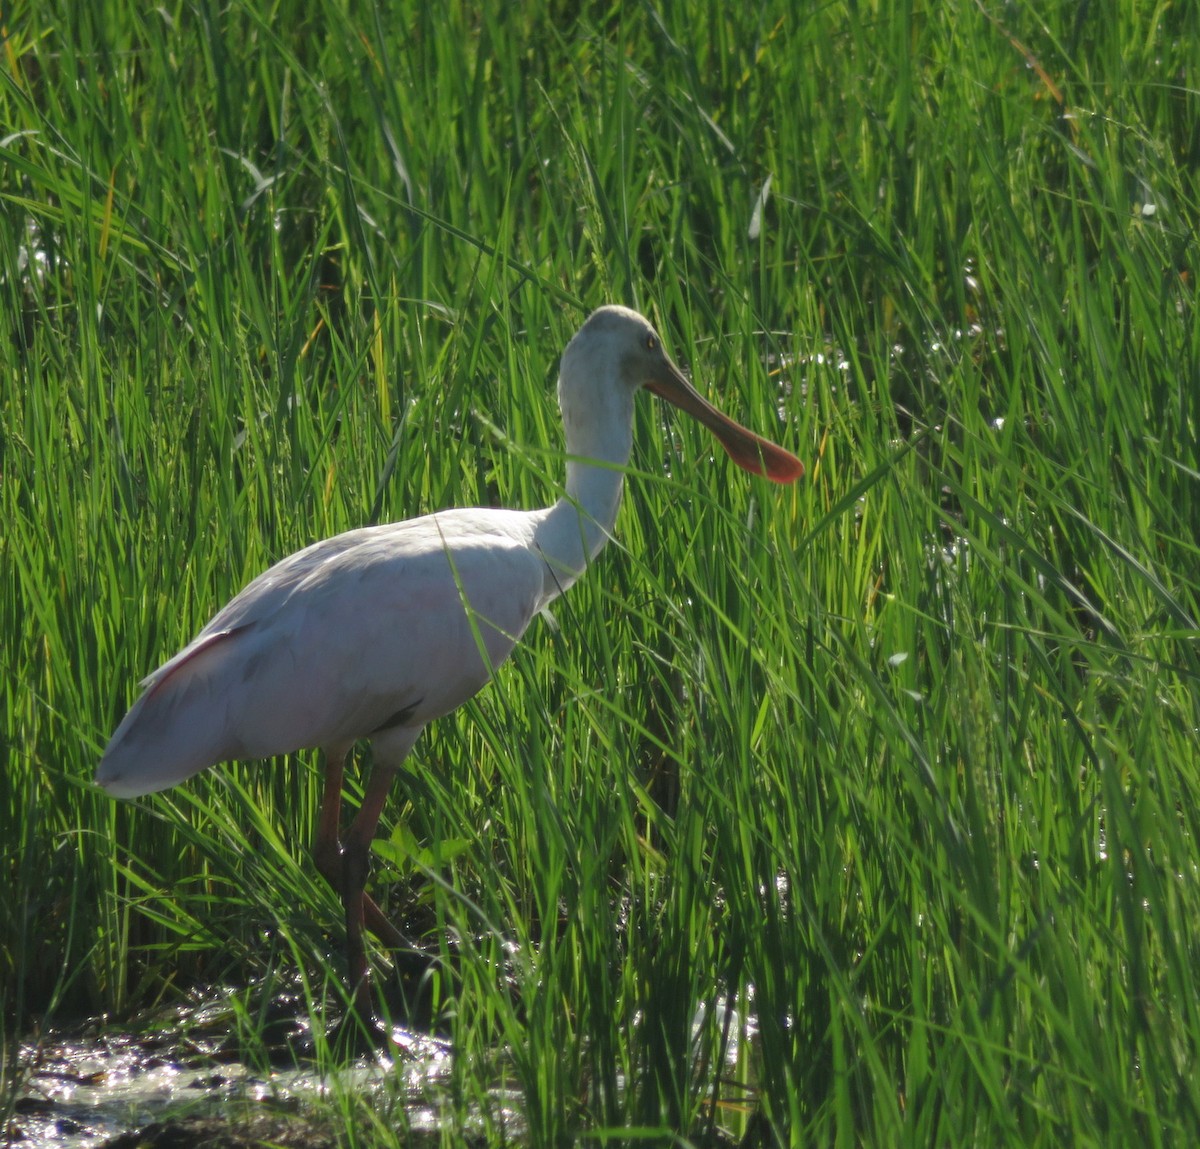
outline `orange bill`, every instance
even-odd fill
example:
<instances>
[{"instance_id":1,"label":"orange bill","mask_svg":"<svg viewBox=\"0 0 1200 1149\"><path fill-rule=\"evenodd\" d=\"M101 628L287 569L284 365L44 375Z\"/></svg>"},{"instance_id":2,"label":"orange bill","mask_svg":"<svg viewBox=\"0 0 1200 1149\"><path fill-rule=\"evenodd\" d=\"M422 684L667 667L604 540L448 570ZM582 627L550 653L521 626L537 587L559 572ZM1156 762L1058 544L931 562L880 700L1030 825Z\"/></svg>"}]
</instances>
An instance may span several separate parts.
<instances>
[{"instance_id":1,"label":"orange bill","mask_svg":"<svg viewBox=\"0 0 1200 1149\"><path fill-rule=\"evenodd\" d=\"M668 374L647 382L646 387L661 398L694 417L714 434L734 462L748 472L761 475L777 483L787 483L800 479L804 473L804 465L798 458L779 446L757 435L725 415L701 396L673 364L668 363Z\"/></svg>"}]
</instances>

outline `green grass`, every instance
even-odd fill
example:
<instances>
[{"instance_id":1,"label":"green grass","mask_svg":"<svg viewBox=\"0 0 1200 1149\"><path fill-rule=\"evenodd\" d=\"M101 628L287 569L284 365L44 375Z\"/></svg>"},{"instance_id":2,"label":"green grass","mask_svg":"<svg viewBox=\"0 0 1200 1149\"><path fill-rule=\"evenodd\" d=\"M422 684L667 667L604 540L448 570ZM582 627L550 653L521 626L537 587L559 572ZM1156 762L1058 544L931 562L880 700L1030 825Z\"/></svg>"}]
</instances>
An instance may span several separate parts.
<instances>
[{"instance_id":1,"label":"green grass","mask_svg":"<svg viewBox=\"0 0 1200 1149\"><path fill-rule=\"evenodd\" d=\"M337 906L305 856L319 790L314 758L217 768L165 796L119 806L89 786L101 750L144 674L180 647L243 582L289 551L342 529L460 504L536 507L556 497L563 467L553 388L557 354L591 307L610 300L640 306L721 406L809 461L805 483L783 491L736 471L699 429L643 401L619 538L480 698L427 732L387 813L374 887L396 912L420 914L449 964L455 1061L444 1097L445 1143L504 1141L503 1085L537 1146L700 1139L714 1122L747 1145L1171 1145L1200 1133L1200 611L1199 10L1190 4L1019 5L557 5L530 15L513 6L200 3L193 5L18 3L4 10L0 147L0 752L0 1002L5 1046L32 1028L103 1010L119 1018L206 981L273 987L300 976L316 1008L340 978ZM402 1082L392 1112L343 1095L347 1144L397 1144L405 1126Z\"/></svg>"}]
</instances>

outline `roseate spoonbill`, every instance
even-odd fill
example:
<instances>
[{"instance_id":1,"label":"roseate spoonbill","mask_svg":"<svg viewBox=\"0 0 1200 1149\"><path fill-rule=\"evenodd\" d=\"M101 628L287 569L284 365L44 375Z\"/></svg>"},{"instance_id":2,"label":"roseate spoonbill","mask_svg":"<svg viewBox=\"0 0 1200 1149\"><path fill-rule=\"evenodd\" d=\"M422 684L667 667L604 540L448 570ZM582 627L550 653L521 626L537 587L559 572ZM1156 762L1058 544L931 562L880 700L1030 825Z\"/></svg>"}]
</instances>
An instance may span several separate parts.
<instances>
[{"instance_id":1,"label":"roseate spoonbill","mask_svg":"<svg viewBox=\"0 0 1200 1149\"><path fill-rule=\"evenodd\" d=\"M565 496L542 510L450 509L411 520L355 530L321 541L280 561L241 590L180 653L144 680L144 690L113 734L97 770L96 781L114 797L130 797L169 788L205 768L230 759L265 758L316 746L326 755L323 799L313 853L317 868L342 896L350 983L360 1015L371 1015L363 928L395 948L404 940L365 890L370 845L392 780L426 724L456 708L486 685L538 612L580 577L608 539L615 523L631 446L634 395L642 386L690 414L711 430L738 466L782 484L800 478L804 467L795 456L731 421L698 394L664 351L659 337L646 318L621 306L595 310L570 342L561 359L558 388L568 456ZM374 771L344 840L339 835L343 766L350 748L362 738L373 742Z\"/></svg>"}]
</instances>

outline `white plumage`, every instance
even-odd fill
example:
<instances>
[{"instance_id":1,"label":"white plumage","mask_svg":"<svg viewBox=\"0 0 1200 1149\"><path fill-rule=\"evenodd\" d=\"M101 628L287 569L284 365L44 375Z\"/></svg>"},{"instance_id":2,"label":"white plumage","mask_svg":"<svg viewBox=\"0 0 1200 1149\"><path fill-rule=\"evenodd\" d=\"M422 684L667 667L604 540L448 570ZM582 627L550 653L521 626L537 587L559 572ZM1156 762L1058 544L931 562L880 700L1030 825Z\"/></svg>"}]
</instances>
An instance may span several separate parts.
<instances>
[{"instance_id":1,"label":"white plumage","mask_svg":"<svg viewBox=\"0 0 1200 1149\"><path fill-rule=\"evenodd\" d=\"M113 735L96 779L112 794L122 798L166 788L219 761L280 755L307 747L338 745L374 736L377 754L388 755L391 743L414 739L424 725L458 706L484 686L554 590L535 548L531 517L502 511L453 510L408 521L348 532L295 553L260 575L223 608L189 645L146 680L145 691Z\"/></svg>"},{"instance_id":2,"label":"white plumage","mask_svg":"<svg viewBox=\"0 0 1200 1149\"><path fill-rule=\"evenodd\" d=\"M326 752L326 790L314 853L320 869L341 892L346 909L350 975L361 1010L370 1011L362 933L364 924L393 946L402 940L364 891L369 847L391 779L427 723L457 707L484 687L539 610L579 578L613 531L631 447L634 394L643 385L696 417L714 432L739 467L789 483L804 473L798 459L726 418L697 394L663 351L659 338L645 318L623 307L604 307L593 313L563 352L558 394L568 450L566 495L549 508L528 512L481 509L448 510L403 522L347 532L290 555L255 579L221 610L190 644L146 679L144 692L114 732L95 777L112 796L129 797L173 786L208 766L231 759L267 757L318 746ZM346 753L360 738L373 741L375 772L343 846L338 833L342 771Z\"/></svg>"}]
</instances>

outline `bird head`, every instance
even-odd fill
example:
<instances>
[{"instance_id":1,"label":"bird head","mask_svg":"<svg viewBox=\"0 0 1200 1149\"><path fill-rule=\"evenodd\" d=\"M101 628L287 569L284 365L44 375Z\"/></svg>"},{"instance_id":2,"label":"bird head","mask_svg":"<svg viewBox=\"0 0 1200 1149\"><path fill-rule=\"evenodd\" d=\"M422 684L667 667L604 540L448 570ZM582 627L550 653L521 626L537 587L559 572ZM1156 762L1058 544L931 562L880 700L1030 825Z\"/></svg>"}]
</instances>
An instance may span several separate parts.
<instances>
[{"instance_id":1,"label":"bird head","mask_svg":"<svg viewBox=\"0 0 1200 1149\"><path fill-rule=\"evenodd\" d=\"M591 315L563 352L559 383L560 403L569 435L573 425L599 417L602 410L610 411L615 423L630 426L633 393L643 387L692 416L712 432L735 463L744 470L784 484L798 479L805 473L802 462L792 454L735 422L703 398L669 357L656 330L643 316L628 308L612 305L599 308Z\"/></svg>"}]
</instances>

